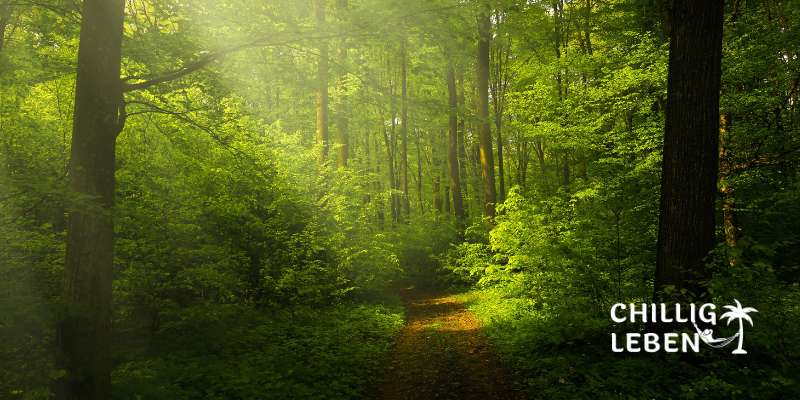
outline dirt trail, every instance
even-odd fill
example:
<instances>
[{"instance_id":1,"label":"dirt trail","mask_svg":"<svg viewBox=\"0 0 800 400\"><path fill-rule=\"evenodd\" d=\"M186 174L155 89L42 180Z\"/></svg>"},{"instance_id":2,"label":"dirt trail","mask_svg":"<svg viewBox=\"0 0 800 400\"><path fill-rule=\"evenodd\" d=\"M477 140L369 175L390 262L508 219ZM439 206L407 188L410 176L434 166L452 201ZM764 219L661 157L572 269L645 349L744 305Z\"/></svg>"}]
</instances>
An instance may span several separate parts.
<instances>
[{"instance_id":1,"label":"dirt trail","mask_svg":"<svg viewBox=\"0 0 800 400\"><path fill-rule=\"evenodd\" d=\"M493 400L522 399L521 395L512 391L508 381L493 356L487 338L481 334L479 321L453 296L408 291L403 293L407 312L407 323L398 340L382 387L380 399L386 400L467 399Z\"/></svg>"}]
</instances>

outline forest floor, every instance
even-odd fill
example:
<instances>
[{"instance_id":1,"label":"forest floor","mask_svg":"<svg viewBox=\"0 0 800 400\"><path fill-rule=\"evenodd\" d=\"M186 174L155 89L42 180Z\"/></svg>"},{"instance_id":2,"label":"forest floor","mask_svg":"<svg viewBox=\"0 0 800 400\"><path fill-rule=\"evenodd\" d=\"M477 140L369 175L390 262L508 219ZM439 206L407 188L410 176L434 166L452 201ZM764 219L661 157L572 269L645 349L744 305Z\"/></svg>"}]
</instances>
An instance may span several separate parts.
<instances>
[{"instance_id":1,"label":"forest floor","mask_svg":"<svg viewBox=\"0 0 800 400\"><path fill-rule=\"evenodd\" d=\"M481 332L480 322L455 296L438 294L417 290L405 290L402 294L406 309L406 324L397 340L381 389L380 399L387 400L412 399L493 399L502 400L523 398L522 394L512 390L510 383L494 356L488 340Z\"/></svg>"}]
</instances>

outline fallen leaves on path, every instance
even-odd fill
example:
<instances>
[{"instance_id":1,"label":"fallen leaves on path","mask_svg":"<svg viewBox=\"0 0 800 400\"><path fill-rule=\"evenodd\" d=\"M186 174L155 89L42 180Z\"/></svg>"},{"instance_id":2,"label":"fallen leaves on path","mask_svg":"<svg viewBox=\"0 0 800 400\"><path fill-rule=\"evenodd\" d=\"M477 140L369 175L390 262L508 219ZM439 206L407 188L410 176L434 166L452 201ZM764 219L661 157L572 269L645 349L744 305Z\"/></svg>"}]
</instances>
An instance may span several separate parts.
<instances>
[{"instance_id":1,"label":"fallen leaves on path","mask_svg":"<svg viewBox=\"0 0 800 400\"><path fill-rule=\"evenodd\" d=\"M408 322L398 338L382 387L381 400L413 400L440 399L491 400L522 399L521 395L512 390L501 369L494 358L486 337L481 334L479 320L453 296L439 295L408 290L404 295Z\"/></svg>"}]
</instances>

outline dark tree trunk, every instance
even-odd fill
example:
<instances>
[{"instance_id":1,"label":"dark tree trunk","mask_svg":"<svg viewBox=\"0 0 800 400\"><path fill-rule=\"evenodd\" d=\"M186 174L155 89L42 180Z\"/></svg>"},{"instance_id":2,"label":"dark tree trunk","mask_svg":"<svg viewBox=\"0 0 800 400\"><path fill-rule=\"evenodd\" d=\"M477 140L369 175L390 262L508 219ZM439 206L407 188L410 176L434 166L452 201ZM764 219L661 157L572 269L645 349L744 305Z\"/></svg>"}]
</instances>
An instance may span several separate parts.
<instances>
[{"instance_id":1,"label":"dark tree trunk","mask_svg":"<svg viewBox=\"0 0 800 400\"><path fill-rule=\"evenodd\" d=\"M494 42L494 51L491 52L490 64L492 68L490 83L490 89L492 96L492 102L494 114L495 128L497 140L497 151L498 181L499 189L498 198L499 202L503 202L506 196L504 162L504 143L502 133L505 104L505 96L508 85L508 63L510 62L511 50L511 39L506 36L504 37L499 37ZM499 10L495 14L495 20L499 22L503 20L503 15Z\"/></svg>"},{"instance_id":2,"label":"dark tree trunk","mask_svg":"<svg viewBox=\"0 0 800 400\"><path fill-rule=\"evenodd\" d=\"M592 4L592 0L585 0L584 17L584 38L586 49L587 54L593 54L593 48L591 40L591 18Z\"/></svg>"},{"instance_id":3,"label":"dark tree trunk","mask_svg":"<svg viewBox=\"0 0 800 400\"><path fill-rule=\"evenodd\" d=\"M665 132L663 156L660 215L655 282L655 299L661 299L666 288L685 289L696 295L703 295L702 281L709 276L703 261L715 243L715 203L719 165L718 136L721 51L724 1L720 0L697 1L693 0L675 0L673 3Z\"/></svg>"},{"instance_id":4,"label":"dark tree trunk","mask_svg":"<svg viewBox=\"0 0 800 400\"><path fill-rule=\"evenodd\" d=\"M481 173L484 189L484 201L483 205L485 215L493 219L495 215L496 193L494 171L494 161L488 108L489 104L488 93L489 68L491 28L491 21L488 11L483 9L478 18L479 40L478 44L477 77L477 110L480 127L479 144L479 154Z\"/></svg>"},{"instance_id":5,"label":"dark tree trunk","mask_svg":"<svg viewBox=\"0 0 800 400\"><path fill-rule=\"evenodd\" d=\"M461 185L458 152L458 100L456 90L455 74L452 66L448 69L447 78L447 82L449 97L449 127L448 156L450 183L453 199L453 206L458 226L461 228L464 222L464 211L463 200L461 192Z\"/></svg>"},{"instance_id":6,"label":"dark tree trunk","mask_svg":"<svg viewBox=\"0 0 800 400\"><path fill-rule=\"evenodd\" d=\"M79 196L71 206L68 219L63 300L68 311L57 327L58 354L56 363L67 372L56 384L56 396L61 399L109 399L111 395L111 361L110 357L112 276L113 260L113 212L115 181L115 141L124 124L124 107L120 74L122 29L124 17L124 0L85 0L83 6L77 71L69 182L71 191Z\"/></svg>"},{"instance_id":7,"label":"dark tree trunk","mask_svg":"<svg viewBox=\"0 0 800 400\"><path fill-rule=\"evenodd\" d=\"M329 58L328 49L328 44L323 38L319 44L319 53L317 77L317 110L316 119L317 141L321 146L321 161L324 163L327 159L329 150L328 105L329 101L328 90ZM316 21L318 29L325 29L325 17L326 7L325 0L315 0L315 9Z\"/></svg>"}]
</instances>

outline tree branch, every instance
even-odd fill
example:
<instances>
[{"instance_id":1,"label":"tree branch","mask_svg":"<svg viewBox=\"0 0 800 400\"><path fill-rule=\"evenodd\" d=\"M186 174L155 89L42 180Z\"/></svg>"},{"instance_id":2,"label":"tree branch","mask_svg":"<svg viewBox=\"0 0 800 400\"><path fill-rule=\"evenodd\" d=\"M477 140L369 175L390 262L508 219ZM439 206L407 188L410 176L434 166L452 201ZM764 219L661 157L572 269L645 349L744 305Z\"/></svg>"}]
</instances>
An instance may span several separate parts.
<instances>
[{"instance_id":1,"label":"tree branch","mask_svg":"<svg viewBox=\"0 0 800 400\"><path fill-rule=\"evenodd\" d=\"M305 40L318 40L331 39L347 35L337 33L334 34L288 38L279 40L270 40L264 37L252 40L252 41L228 48L206 55L201 58L178 69L171 71L159 76L154 77L135 83L128 83L124 81L136 80L145 78L133 77L128 77L123 79L123 92L129 92L149 88L153 86L175 80L202 69L212 63L232 54L252 48L285 45Z\"/></svg>"}]
</instances>

